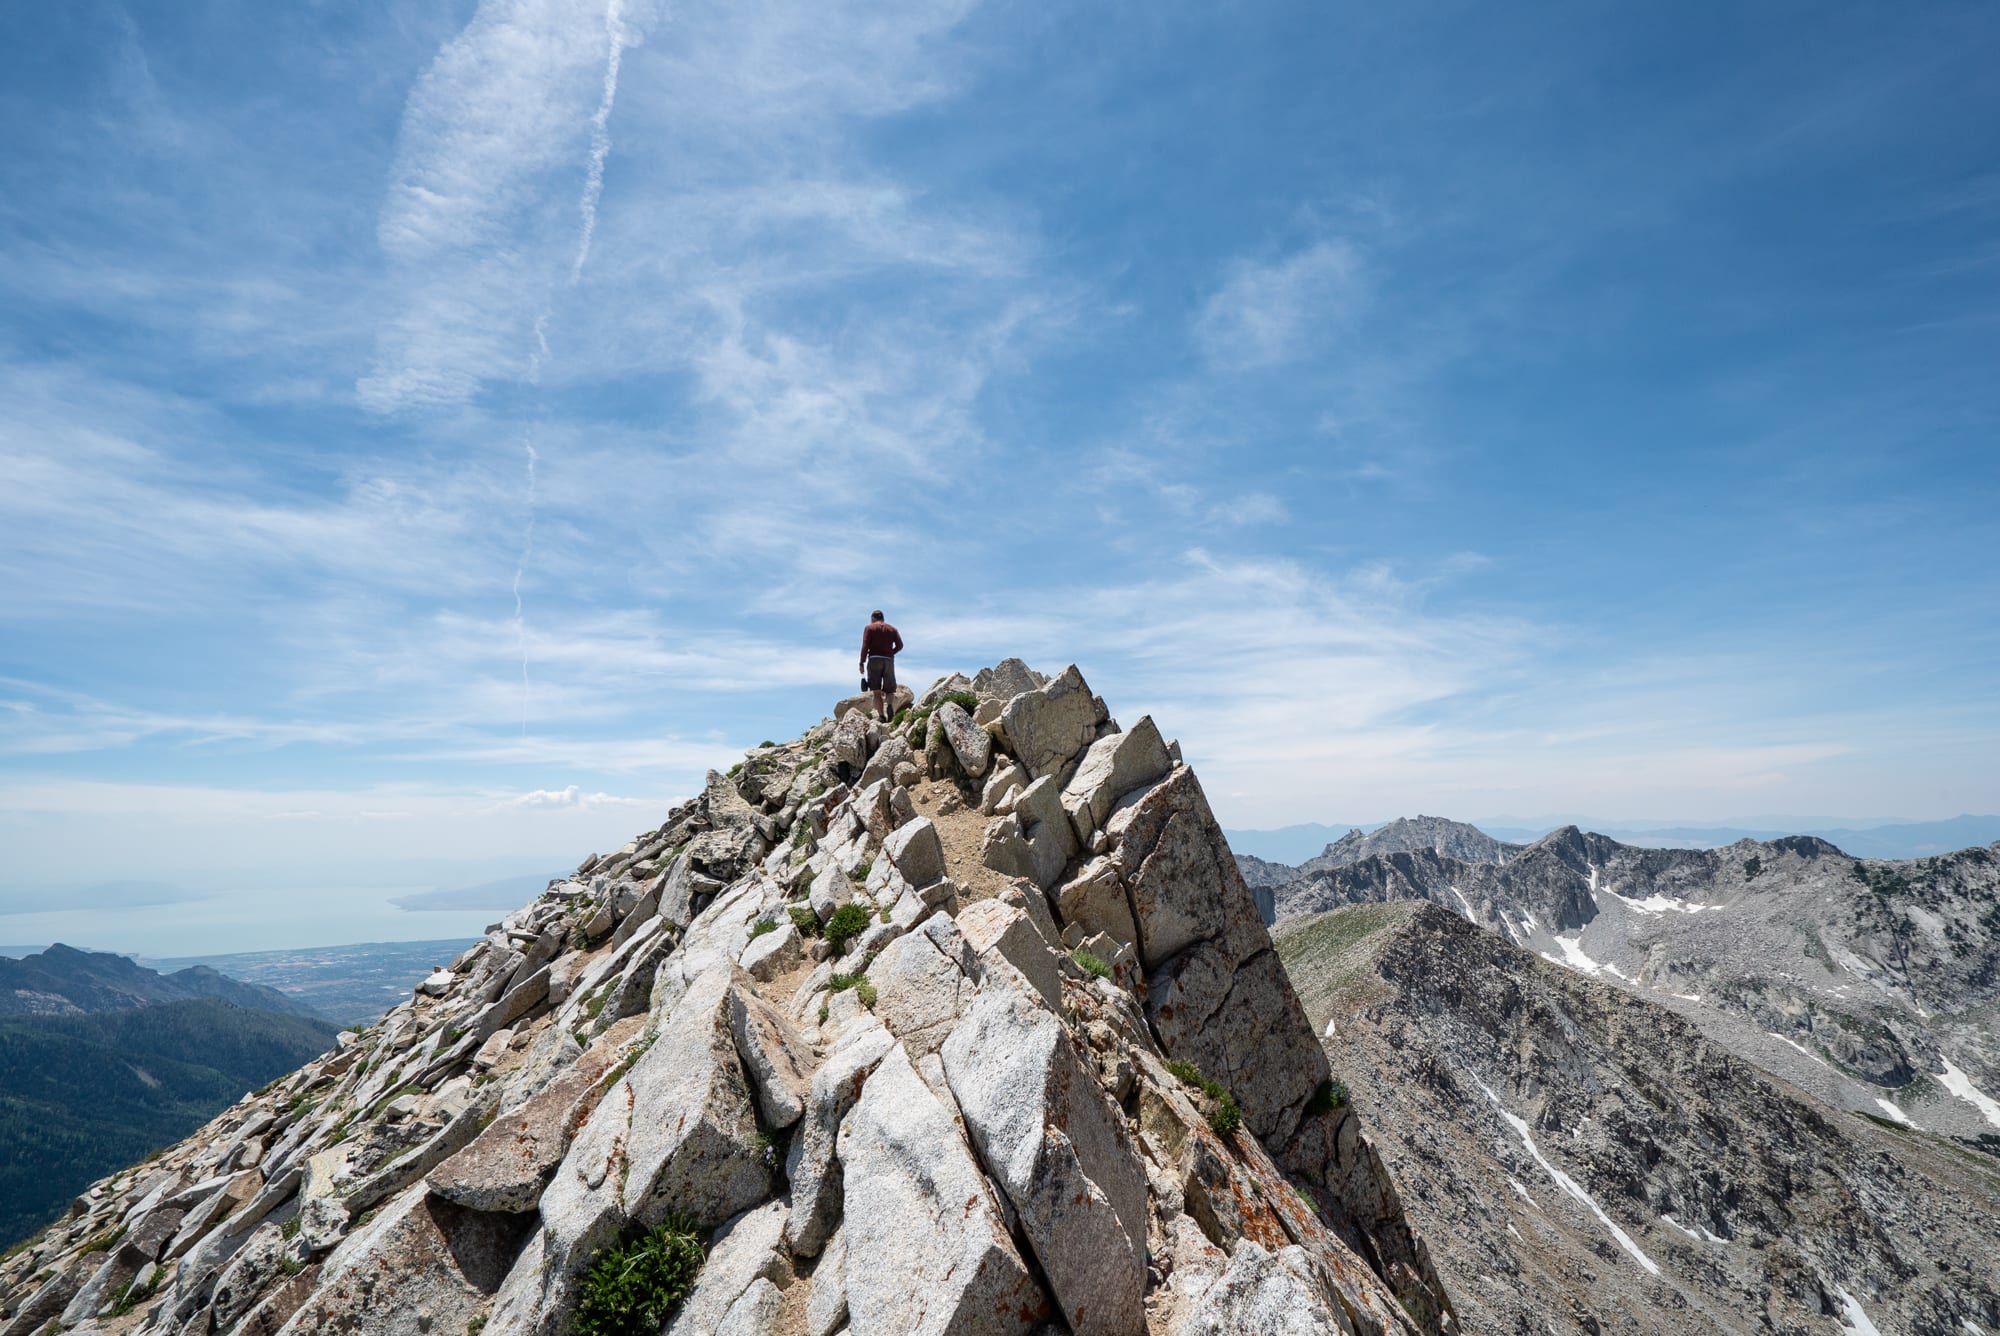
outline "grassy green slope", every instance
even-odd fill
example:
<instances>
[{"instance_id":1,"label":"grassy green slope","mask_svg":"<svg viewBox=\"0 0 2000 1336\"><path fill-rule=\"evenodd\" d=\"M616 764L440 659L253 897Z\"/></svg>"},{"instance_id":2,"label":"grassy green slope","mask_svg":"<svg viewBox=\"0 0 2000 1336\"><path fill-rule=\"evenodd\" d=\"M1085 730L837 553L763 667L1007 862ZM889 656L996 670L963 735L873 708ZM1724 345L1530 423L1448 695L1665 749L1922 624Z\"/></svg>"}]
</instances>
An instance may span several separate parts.
<instances>
[{"instance_id":1,"label":"grassy green slope","mask_svg":"<svg viewBox=\"0 0 2000 1336\"><path fill-rule=\"evenodd\" d=\"M1373 994L1388 998L1387 986L1367 968L1376 944L1393 934L1424 906L1424 902L1394 902L1385 904L1364 904L1282 921L1273 931L1274 944L1296 991L1317 1030L1338 1010L1334 1002L1367 1004ZM1348 997L1357 989L1361 995Z\"/></svg>"}]
</instances>

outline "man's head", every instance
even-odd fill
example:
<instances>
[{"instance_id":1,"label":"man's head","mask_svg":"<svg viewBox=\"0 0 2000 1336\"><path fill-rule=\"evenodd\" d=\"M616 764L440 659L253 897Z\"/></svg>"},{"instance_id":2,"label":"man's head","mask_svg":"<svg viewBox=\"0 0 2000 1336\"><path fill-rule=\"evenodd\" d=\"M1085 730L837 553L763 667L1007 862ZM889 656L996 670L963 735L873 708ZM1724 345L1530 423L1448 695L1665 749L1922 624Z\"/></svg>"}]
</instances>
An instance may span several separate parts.
<instances>
[{"instance_id":1,"label":"man's head","mask_svg":"<svg viewBox=\"0 0 2000 1336\"><path fill-rule=\"evenodd\" d=\"M878 609L871 612L871 622L876 623L883 622L885 618L883 611Z\"/></svg>"}]
</instances>

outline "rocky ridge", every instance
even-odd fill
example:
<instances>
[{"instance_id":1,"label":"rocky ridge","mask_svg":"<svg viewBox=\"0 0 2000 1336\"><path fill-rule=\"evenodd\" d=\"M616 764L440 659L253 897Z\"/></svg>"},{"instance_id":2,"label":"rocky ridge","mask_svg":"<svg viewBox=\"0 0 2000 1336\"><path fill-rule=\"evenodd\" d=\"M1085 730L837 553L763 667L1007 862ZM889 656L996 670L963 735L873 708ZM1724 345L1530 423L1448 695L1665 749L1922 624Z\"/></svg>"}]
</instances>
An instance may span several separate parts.
<instances>
[{"instance_id":1,"label":"rocky ridge","mask_svg":"<svg viewBox=\"0 0 2000 1336\"><path fill-rule=\"evenodd\" d=\"M1280 918L1358 903L1425 899L1557 964L1639 994L1692 1020L1717 1042L1837 1106L2000 1148L2000 848L1976 848L1918 861L1855 859L1816 837L1798 836L1708 850L1638 848L1568 826L1539 840L1503 865L1469 863L1426 850L1374 857L1298 880L1276 890Z\"/></svg>"},{"instance_id":2,"label":"rocky ridge","mask_svg":"<svg viewBox=\"0 0 2000 1336\"><path fill-rule=\"evenodd\" d=\"M675 1219L705 1235L707 1262L667 1332L830 1336L834 1333L1443 1333L1459 1324L1383 1164L1345 1101L1192 771L1147 718L1122 730L1074 667L1048 679L1015 661L939 683L885 727L854 699L793 743L760 748L622 850L588 859L328 1056L244 1100L185 1143L89 1188L60 1222L0 1264L0 1333L564 1333L599 1250L636 1228Z\"/></svg>"},{"instance_id":3,"label":"rocky ridge","mask_svg":"<svg viewBox=\"0 0 2000 1336\"><path fill-rule=\"evenodd\" d=\"M1290 889L1296 884L1374 857L1406 852L1429 851L1463 862L1501 864L1523 851L1528 846L1500 841L1471 824L1422 815L1414 818L1398 818L1368 833L1354 827L1301 864L1293 865L1238 852L1233 856L1240 872L1254 891L1271 893L1272 903L1265 913L1267 924L1275 920L1277 897L1297 899L1301 892Z\"/></svg>"},{"instance_id":4,"label":"rocky ridge","mask_svg":"<svg viewBox=\"0 0 2000 1336\"><path fill-rule=\"evenodd\" d=\"M1299 871L1295 866L1262 859L1252 855L1238 853L1234 855L1239 872L1253 889L1266 888L1274 889L1296 879Z\"/></svg>"},{"instance_id":5,"label":"rocky ridge","mask_svg":"<svg viewBox=\"0 0 2000 1336\"><path fill-rule=\"evenodd\" d=\"M1369 833L1354 828L1298 868L1301 877L1349 865L1377 856L1427 849L1464 863L1500 865L1522 852L1526 846L1500 841L1472 825L1439 817L1420 815L1414 818L1399 818Z\"/></svg>"},{"instance_id":6,"label":"rocky ridge","mask_svg":"<svg viewBox=\"0 0 2000 1336\"><path fill-rule=\"evenodd\" d=\"M1836 1110L1751 1065L1677 1014L1627 990L1552 963L1429 903L1361 905L1283 921L1275 940L1336 1069L1372 1127L1468 1329L1492 1333L1841 1334L1960 1336L2000 1330L2000 1270L1992 1247L2000 1205L2000 1161L1936 1134Z\"/></svg>"}]
</instances>

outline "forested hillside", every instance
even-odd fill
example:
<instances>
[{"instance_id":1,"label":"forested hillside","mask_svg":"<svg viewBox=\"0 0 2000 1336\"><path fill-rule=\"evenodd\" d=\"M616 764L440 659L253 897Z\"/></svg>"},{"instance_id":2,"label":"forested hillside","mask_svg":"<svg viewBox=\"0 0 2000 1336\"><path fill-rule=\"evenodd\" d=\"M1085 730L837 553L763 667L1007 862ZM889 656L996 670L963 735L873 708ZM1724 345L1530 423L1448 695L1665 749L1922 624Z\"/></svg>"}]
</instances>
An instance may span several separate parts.
<instances>
[{"instance_id":1,"label":"forested hillside","mask_svg":"<svg viewBox=\"0 0 2000 1336\"><path fill-rule=\"evenodd\" d=\"M197 999L84 1015L0 1018L0 1243L14 1243L56 1215L69 1199L110 1168L133 1162L186 1135L246 1092L288 1072L328 1048L337 1030L332 1024L312 1018L246 1009L218 999Z\"/></svg>"}]
</instances>

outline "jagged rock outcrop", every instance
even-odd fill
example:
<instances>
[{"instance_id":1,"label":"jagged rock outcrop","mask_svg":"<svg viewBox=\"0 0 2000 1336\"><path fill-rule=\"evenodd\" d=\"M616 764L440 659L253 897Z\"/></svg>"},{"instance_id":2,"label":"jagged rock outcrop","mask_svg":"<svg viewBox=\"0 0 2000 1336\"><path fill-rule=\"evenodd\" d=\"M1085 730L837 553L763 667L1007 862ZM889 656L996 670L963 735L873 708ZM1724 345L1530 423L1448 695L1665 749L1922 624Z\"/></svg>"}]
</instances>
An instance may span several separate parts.
<instances>
[{"instance_id":1,"label":"jagged rock outcrop","mask_svg":"<svg viewBox=\"0 0 2000 1336\"><path fill-rule=\"evenodd\" d=\"M1420 902L1357 906L1283 922L1276 943L1355 1105L1368 1120L1470 1331L1534 1333L1656 1332L1659 1336L1837 1336L1875 1330L1900 1336L1959 1336L2000 1329L2000 1275L1992 1249L2000 1210L2000 1161L1929 1132L1835 1109L1759 1070L1676 1014L1623 989L1545 960L1435 906Z\"/></svg>"},{"instance_id":2,"label":"jagged rock outcrop","mask_svg":"<svg viewBox=\"0 0 2000 1336\"><path fill-rule=\"evenodd\" d=\"M1148 718L1123 731L1074 666L1048 678L1013 660L927 690L890 726L845 707L791 744L761 747L622 850L588 859L335 1052L242 1102L190 1141L91 1188L64 1220L0 1267L0 1333L21 1336L50 1329L194 1333L484 1331L489 1336L566 1333L600 1252L635 1229L668 1221L702 1232L708 1259L667 1332L1092 1335L1273 1330L1377 1336L1458 1331L1454 1310L1356 1118L1327 1099L1329 1067L1193 773Z\"/></svg>"}]
</instances>

